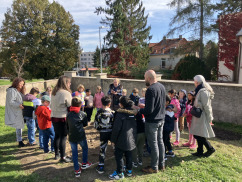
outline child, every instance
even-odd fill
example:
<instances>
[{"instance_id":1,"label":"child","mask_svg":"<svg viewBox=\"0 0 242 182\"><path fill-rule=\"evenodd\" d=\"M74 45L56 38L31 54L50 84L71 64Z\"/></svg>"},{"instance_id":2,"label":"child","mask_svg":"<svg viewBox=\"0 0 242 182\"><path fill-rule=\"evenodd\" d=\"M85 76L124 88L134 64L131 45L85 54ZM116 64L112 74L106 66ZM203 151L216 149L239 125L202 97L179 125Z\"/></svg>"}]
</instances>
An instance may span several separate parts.
<instances>
[{"instance_id":1,"label":"child","mask_svg":"<svg viewBox=\"0 0 242 182\"><path fill-rule=\"evenodd\" d=\"M175 155L173 151L172 152L172 147L170 141L170 134L174 129L174 119L175 119L173 110L174 108L174 106L172 105L170 105L171 100L169 96L167 94L166 99L166 108L165 121L163 129L163 139L166 153L166 157L174 157Z\"/></svg>"},{"instance_id":2,"label":"child","mask_svg":"<svg viewBox=\"0 0 242 182\"><path fill-rule=\"evenodd\" d=\"M101 86L97 86L96 92L93 100L93 108L94 106L97 110L97 111L101 109L102 107L102 102L101 101L102 97L104 97L105 96L103 92L102 91L102 90Z\"/></svg>"},{"instance_id":3,"label":"child","mask_svg":"<svg viewBox=\"0 0 242 182\"><path fill-rule=\"evenodd\" d=\"M126 96L127 94L127 89L123 89L122 94L122 96Z\"/></svg>"},{"instance_id":4,"label":"child","mask_svg":"<svg viewBox=\"0 0 242 182\"><path fill-rule=\"evenodd\" d=\"M54 139L55 135L53 126L51 120L51 111L49 107L51 99L50 98L48 95L44 95L41 99L42 105L37 108L35 112L38 121L38 125L43 134L43 148L45 153L47 153L50 151L48 146L49 140L50 138L51 142L51 152L54 152Z\"/></svg>"},{"instance_id":5,"label":"child","mask_svg":"<svg viewBox=\"0 0 242 182\"><path fill-rule=\"evenodd\" d=\"M135 110L132 109L133 105L133 103L128 97L124 96L122 96L119 101L120 109L118 109L115 118L114 123L111 140L114 143L115 147L115 157L117 166L117 170L112 174L108 177L111 179L120 179L124 178L124 175L122 170L123 166L123 155L125 155L126 161L126 172L127 176L132 176L132 151L135 147L136 129L137 128L135 118Z\"/></svg>"},{"instance_id":6,"label":"child","mask_svg":"<svg viewBox=\"0 0 242 182\"><path fill-rule=\"evenodd\" d=\"M107 96L106 96L101 99L102 103L102 108L99 110L98 110L96 115L94 124L96 129L100 132L100 149L99 160L99 164L96 169L96 171L100 174L104 173L104 165L105 155L108 143L111 139L111 136L114 118L114 110L113 112L110 108L111 104L111 98Z\"/></svg>"},{"instance_id":7,"label":"child","mask_svg":"<svg viewBox=\"0 0 242 182\"><path fill-rule=\"evenodd\" d=\"M81 171L81 169L86 169L88 168L93 164L88 162L88 147L84 127L87 126L87 119L86 114L82 111L81 110L82 100L78 97L74 97L71 104L70 111L67 115L67 124L68 128L69 142L71 146L72 152L72 157L74 165L75 175L76 177L80 177ZM82 148L82 164L81 168L79 167L78 158L78 145L79 143Z\"/></svg>"},{"instance_id":8,"label":"child","mask_svg":"<svg viewBox=\"0 0 242 182\"><path fill-rule=\"evenodd\" d=\"M132 100L134 102L135 106L138 106L139 101L140 97L139 94L138 96L139 90L136 88L134 88L131 95L129 96L130 100Z\"/></svg>"},{"instance_id":9,"label":"child","mask_svg":"<svg viewBox=\"0 0 242 182\"><path fill-rule=\"evenodd\" d=\"M183 89L179 91L179 98L180 106L181 110L179 116L179 125L180 133L183 132L184 126L184 117L183 115L186 109L187 96L186 95L186 90Z\"/></svg>"},{"instance_id":10,"label":"child","mask_svg":"<svg viewBox=\"0 0 242 182\"><path fill-rule=\"evenodd\" d=\"M180 104L178 99L177 98L176 94L176 90L172 89L173 90L168 91L168 95L170 96L171 100L170 104L175 105L177 110L177 111L174 116L175 116L174 123L174 129L176 133L176 140L173 144L174 146L178 146L179 144L180 134L178 126L178 120L181 108L180 109Z\"/></svg>"},{"instance_id":11,"label":"child","mask_svg":"<svg viewBox=\"0 0 242 182\"><path fill-rule=\"evenodd\" d=\"M91 95L91 91L90 89L86 89L85 105L84 111L85 111L87 115L87 119L89 123L90 122L93 110L93 96Z\"/></svg>"},{"instance_id":12,"label":"child","mask_svg":"<svg viewBox=\"0 0 242 182\"><path fill-rule=\"evenodd\" d=\"M86 97L86 93L84 92L85 88L84 85L80 84L79 84L77 88L77 91L72 93L72 97L76 97L74 96L79 97L80 97L81 101L82 101L81 110L84 111L85 103L84 98Z\"/></svg>"},{"instance_id":13,"label":"child","mask_svg":"<svg viewBox=\"0 0 242 182\"><path fill-rule=\"evenodd\" d=\"M189 131L189 141L187 143L183 144L183 146L188 147L190 147L190 149L195 149L196 147L196 141L192 134L190 134L190 129L192 120L192 116L190 112L194 104L195 97L194 96L195 93L192 91L188 93L188 100L186 104L186 109L184 115L185 117L186 115L186 119Z\"/></svg>"},{"instance_id":14,"label":"child","mask_svg":"<svg viewBox=\"0 0 242 182\"><path fill-rule=\"evenodd\" d=\"M36 96L39 94L39 89L35 87L33 87L30 91L30 93L25 95L23 99L23 105L24 107L23 112L23 116L27 124L28 132L28 137L29 143L27 144L31 146L36 145L35 138L35 125L36 125L34 117L34 111L37 106L36 104L37 104Z\"/></svg>"}]
</instances>

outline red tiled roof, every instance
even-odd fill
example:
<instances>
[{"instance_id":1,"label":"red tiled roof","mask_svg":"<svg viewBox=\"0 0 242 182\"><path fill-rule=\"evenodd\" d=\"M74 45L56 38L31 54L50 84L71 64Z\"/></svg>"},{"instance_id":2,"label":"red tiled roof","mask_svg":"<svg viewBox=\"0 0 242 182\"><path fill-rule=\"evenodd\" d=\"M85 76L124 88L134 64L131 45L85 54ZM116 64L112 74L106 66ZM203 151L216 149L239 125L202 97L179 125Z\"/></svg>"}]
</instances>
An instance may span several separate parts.
<instances>
[{"instance_id":1,"label":"red tiled roof","mask_svg":"<svg viewBox=\"0 0 242 182\"><path fill-rule=\"evenodd\" d=\"M178 48L178 47L187 43L189 42L184 38L177 38L175 39L164 39L162 40L158 43L150 43L149 46L150 50L151 48L151 53L149 54L169 54L172 47L173 48Z\"/></svg>"}]
</instances>

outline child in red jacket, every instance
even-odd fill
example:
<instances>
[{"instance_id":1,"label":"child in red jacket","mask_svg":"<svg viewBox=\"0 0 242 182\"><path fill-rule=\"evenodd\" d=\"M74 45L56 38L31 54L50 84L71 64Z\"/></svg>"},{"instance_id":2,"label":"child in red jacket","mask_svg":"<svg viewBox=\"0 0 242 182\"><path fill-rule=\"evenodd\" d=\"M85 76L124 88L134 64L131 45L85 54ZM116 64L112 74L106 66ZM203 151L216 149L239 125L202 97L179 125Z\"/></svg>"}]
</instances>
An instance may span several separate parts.
<instances>
[{"instance_id":1,"label":"child in red jacket","mask_svg":"<svg viewBox=\"0 0 242 182\"><path fill-rule=\"evenodd\" d=\"M51 120L51 111L49 107L50 103L51 100L49 96L45 95L41 98L42 105L38 107L37 108L35 112L35 113L37 117L38 123L40 130L42 130L43 134L43 139L44 151L45 153L49 153L49 146L48 148L49 139L51 139L51 152L54 152L54 140L55 134L53 126Z\"/></svg>"}]
</instances>

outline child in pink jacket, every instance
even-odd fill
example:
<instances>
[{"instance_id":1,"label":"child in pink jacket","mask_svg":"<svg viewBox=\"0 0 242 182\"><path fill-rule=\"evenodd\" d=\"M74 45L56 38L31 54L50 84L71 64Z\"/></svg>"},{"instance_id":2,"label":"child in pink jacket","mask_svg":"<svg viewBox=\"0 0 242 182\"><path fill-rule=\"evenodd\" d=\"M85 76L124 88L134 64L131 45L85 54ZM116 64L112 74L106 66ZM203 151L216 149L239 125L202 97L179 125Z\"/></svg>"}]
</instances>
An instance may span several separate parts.
<instances>
[{"instance_id":1,"label":"child in pink jacket","mask_svg":"<svg viewBox=\"0 0 242 182\"><path fill-rule=\"evenodd\" d=\"M190 113L194 103L195 98L194 96L194 92L192 91L191 90L188 94L188 100L186 104L186 109L184 115L185 116L186 116L187 125L189 130L189 140L188 142L183 144L183 146L188 147L190 147L190 149L194 149L197 148L196 145L196 141L192 134L190 134L190 129L192 120L192 116L191 113Z\"/></svg>"},{"instance_id":2,"label":"child in pink jacket","mask_svg":"<svg viewBox=\"0 0 242 182\"><path fill-rule=\"evenodd\" d=\"M168 92L169 97L170 95L171 100L170 104L175 105L177 109L177 111L174 116L175 116L174 125L174 130L176 134L176 140L173 144L174 146L178 146L179 145L180 133L178 125L179 115L181 110L179 100L177 98L177 94L176 90L172 89L169 91Z\"/></svg>"},{"instance_id":3,"label":"child in pink jacket","mask_svg":"<svg viewBox=\"0 0 242 182\"><path fill-rule=\"evenodd\" d=\"M102 89L101 86L97 86L96 92L94 98L93 102L94 106L97 110L97 111L101 109L102 107L102 102L101 101L102 97L104 97L105 96L103 92L102 93Z\"/></svg>"}]
</instances>

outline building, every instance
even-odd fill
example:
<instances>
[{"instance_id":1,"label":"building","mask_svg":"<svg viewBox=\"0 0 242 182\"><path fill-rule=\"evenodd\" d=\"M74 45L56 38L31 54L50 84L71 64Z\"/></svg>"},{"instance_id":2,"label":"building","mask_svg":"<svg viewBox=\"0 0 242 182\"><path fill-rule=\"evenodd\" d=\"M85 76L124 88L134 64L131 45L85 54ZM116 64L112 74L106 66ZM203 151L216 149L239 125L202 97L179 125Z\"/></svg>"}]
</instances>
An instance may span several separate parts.
<instances>
[{"instance_id":1,"label":"building","mask_svg":"<svg viewBox=\"0 0 242 182\"><path fill-rule=\"evenodd\" d=\"M148 65L149 69L153 69L156 71L158 71L162 69L166 69L173 70L182 57L183 57L187 54L191 54L191 53L198 57L198 52L191 51L187 51L192 49L189 47L190 48L186 47L189 45L191 46L192 41L188 41L180 35L179 38L171 39L167 39L165 36L160 42L156 43L151 43L150 42L149 47L151 51L150 56L150 61ZM179 48L183 48L181 47L186 48L186 51L184 51L184 54L175 54L175 51Z\"/></svg>"},{"instance_id":2,"label":"building","mask_svg":"<svg viewBox=\"0 0 242 182\"><path fill-rule=\"evenodd\" d=\"M85 68L86 66L90 68L93 68L94 66L93 55L94 57L94 52L82 52L81 56L80 54L79 68L82 69L80 68Z\"/></svg>"}]
</instances>

